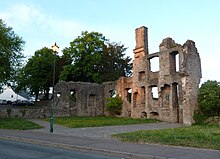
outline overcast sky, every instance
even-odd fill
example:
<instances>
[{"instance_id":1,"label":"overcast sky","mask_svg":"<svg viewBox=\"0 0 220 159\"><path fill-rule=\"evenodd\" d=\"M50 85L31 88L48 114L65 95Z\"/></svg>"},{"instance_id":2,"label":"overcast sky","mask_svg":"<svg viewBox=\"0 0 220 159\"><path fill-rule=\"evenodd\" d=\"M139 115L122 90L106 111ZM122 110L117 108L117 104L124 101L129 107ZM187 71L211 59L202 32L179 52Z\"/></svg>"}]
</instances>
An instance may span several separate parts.
<instances>
[{"instance_id":1,"label":"overcast sky","mask_svg":"<svg viewBox=\"0 0 220 159\"><path fill-rule=\"evenodd\" d=\"M135 29L141 26L148 27L149 50L151 54L159 50L159 45L165 37L172 37L177 43L182 44L189 39L195 41L198 50L200 54L202 65L202 83L208 79L220 81L220 8L220 0L130 0L0 0L0 17L7 25L12 27L16 34L23 38L26 43L24 53L28 57L33 56L35 51L40 49L45 46L50 48L55 41L61 49L68 47L70 42L80 35L82 31L96 31L104 34L112 42L120 42L130 49L127 50L127 55L133 57L133 50L135 46Z\"/></svg>"}]
</instances>

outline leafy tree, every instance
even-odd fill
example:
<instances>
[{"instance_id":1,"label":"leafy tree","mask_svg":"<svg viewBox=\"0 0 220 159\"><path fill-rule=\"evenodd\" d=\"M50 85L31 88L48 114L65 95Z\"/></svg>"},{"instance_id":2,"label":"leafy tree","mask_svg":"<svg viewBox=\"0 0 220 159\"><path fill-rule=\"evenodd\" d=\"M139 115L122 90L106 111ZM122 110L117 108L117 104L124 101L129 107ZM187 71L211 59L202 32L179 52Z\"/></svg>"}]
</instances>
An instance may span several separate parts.
<instances>
[{"instance_id":1,"label":"leafy tree","mask_svg":"<svg viewBox=\"0 0 220 159\"><path fill-rule=\"evenodd\" d=\"M208 81L202 84L199 91L199 101L201 109L204 115L209 116L213 116L218 114L220 110L220 86L218 82L217 81L213 81L209 80Z\"/></svg>"},{"instance_id":2,"label":"leafy tree","mask_svg":"<svg viewBox=\"0 0 220 159\"><path fill-rule=\"evenodd\" d=\"M108 43L105 47L100 65L98 65L99 67L101 80L102 82L109 81L113 81L117 80L120 76L130 76L131 74L132 67L131 58L127 56L128 57L124 57L125 55L125 51L128 49L119 43Z\"/></svg>"},{"instance_id":3,"label":"leafy tree","mask_svg":"<svg viewBox=\"0 0 220 159\"><path fill-rule=\"evenodd\" d=\"M18 77L18 84L20 88L20 89L26 87L30 89L32 93L34 93L36 97L36 99L38 99L39 91L43 91L45 95L45 98L48 99L49 95L49 88L52 87L53 81L53 69L54 55L52 50L45 47L41 49L36 51L34 56L29 59L26 65L22 70L20 73L20 77ZM55 56L56 64L55 84L58 80L58 79L61 69L61 61L58 55Z\"/></svg>"},{"instance_id":4,"label":"leafy tree","mask_svg":"<svg viewBox=\"0 0 220 159\"><path fill-rule=\"evenodd\" d=\"M16 74L17 69L20 68L23 56L23 55L21 52L23 49L25 43L22 39L22 38L15 34L12 28L8 26L0 19L0 73L0 83L5 83L9 81L12 81Z\"/></svg>"},{"instance_id":5,"label":"leafy tree","mask_svg":"<svg viewBox=\"0 0 220 159\"><path fill-rule=\"evenodd\" d=\"M82 32L82 35L77 38L72 42L71 41L70 46L69 48L65 48L63 51L64 56L69 57L73 65L65 66L63 71L61 75L61 79L63 80L70 81L70 80L77 81L84 81L97 82L99 74L98 75L97 65L100 61L101 59L104 46L104 44L107 40L102 34L95 32L88 33L87 30L86 32Z\"/></svg>"},{"instance_id":6,"label":"leafy tree","mask_svg":"<svg viewBox=\"0 0 220 159\"><path fill-rule=\"evenodd\" d=\"M102 34L97 32L93 32L89 33L87 32L82 32L81 36L80 36L70 43L70 47L63 50L64 56L68 57L71 61L71 65L66 65L63 70L60 77L61 80L70 81L79 81L92 82L101 83L106 81L115 80L122 76L128 75L131 71L132 66L130 63L131 59L128 57L124 58L126 49L124 46L117 43L110 43Z\"/></svg>"}]
</instances>

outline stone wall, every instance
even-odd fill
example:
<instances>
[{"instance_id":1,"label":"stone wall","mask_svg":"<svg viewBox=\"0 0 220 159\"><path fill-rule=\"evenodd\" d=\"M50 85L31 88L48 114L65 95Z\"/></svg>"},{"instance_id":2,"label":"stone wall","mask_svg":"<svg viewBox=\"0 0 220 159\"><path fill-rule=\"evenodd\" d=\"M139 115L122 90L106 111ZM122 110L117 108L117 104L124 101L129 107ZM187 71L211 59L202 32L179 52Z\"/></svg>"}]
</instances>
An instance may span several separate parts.
<instances>
[{"instance_id":1,"label":"stone wall","mask_svg":"<svg viewBox=\"0 0 220 159\"><path fill-rule=\"evenodd\" d=\"M14 117L30 119L41 118L49 117L50 112L48 112L46 108L23 108L15 107L17 108L9 106L8 107L2 108L0 110L0 117Z\"/></svg>"},{"instance_id":2,"label":"stone wall","mask_svg":"<svg viewBox=\"0 0 220 159\"><path fill-rule=\"evenodd\" d=\"M57 116L75 115L82 116L94 116L103 115L104 113L104 106L103 108L104 102L104 94L103 90L104 86L99 84L84 82L68 82L60 81L55 87L55 99L54 114Z\"/></svg>"},{"instance_id":3,"label":"stone wall","mask_svg":"<svg viewBox=\"0 0 220 159\"><path fill-rule=\"evenodd\" d=\"M177 122L190 125L194 122L193 117L194 111L198 111L198 97L199 85L201 77L201 64L200 57L194 42L188 39L185 44L181 45L176 43L172 38L165 38L159 46L159 52L149 54L148 49L148 29L145 27L136 28L136 46L134 50L133 73L133 77L129 81L129 86L132 90L131 99L131 103L129 106L131 117L138 118L142 117L153 118L169 122ZM126 87L127 83L125 78L123 83L120 78L116 88L120 88L120 92L126 91ZM151 60L158 57L159 61L159 70L155 72L152 69L152 65ZM122 93L122 98L124 102L123 108L127 108L126 97ZM155 87L157 91L157 98L153 97L154 92L153 91ZM123 109L122 115L126 116L126 109Z\"/></svg>"}]
</instances>

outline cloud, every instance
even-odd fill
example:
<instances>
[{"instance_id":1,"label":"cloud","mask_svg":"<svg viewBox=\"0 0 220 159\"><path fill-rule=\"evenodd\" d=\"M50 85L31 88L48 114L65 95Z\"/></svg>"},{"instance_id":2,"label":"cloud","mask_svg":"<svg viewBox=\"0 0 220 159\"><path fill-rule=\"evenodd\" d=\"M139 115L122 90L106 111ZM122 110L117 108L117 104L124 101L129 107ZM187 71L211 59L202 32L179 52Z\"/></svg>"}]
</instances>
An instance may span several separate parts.
<instances>
[{"instance_id":1,"label":"cloud","mask_svg":"<svg viewBox=\"0 0 220 159\"><path fill-rule=\"evenodd\" d=\"M26 46L24 52L25 56L29 56L33 55L36 50L40 49L45 46L50 47L54 41L58 42L61 50L69 44L69 42L73 40L76 36L80 34L83 28L81 24L73 19L69 20L70 19L64 19L61 17L53 15L46 13L36 6L28 4L15 4L0 12L0 17L4 20L7 25L12 27L16 34L22 37L26 42Z\"/></svg>"},{"instance_id":2,"label":"cloud","mask_svg":"<svg viewBox=\"0 0 220 159\"><path fill-rule=\"evenodd\" d=\"M81 24L75 21L71 20L62 19L61 17L56 17L45 13L35 6L31 5L21 4L17 4L13 6L2 12L0 12L0 17L2 17L2 19L6 21L6 23L13 27L16 31L21 32L19 31L26 32L33 32L37 27L39 31L40 30L46 31L58 35L56 36L65 37L69 37L70 35L75 33L75 32L80 30L81 26Z\"/></svg>"},{"instance_id":3,"label":"cloud","mask_svg":"<svg viewBox=\"0 0 220 159\"><path fill-rule=\"evenodd\" d=\"M39 46L44 44L48 45L49 42L53 41L53 39L59 39L61 44L65 47L75 38L80 35L82 31L97 31L104 34L108 38L113 42L121 42L127 47L129 47L127 51L128 51L131 57L133 56L132 52L134 43L134 39L129 38L130 34L134 34L132 29L128 36L128 34L124 28L124 26L116 26L112 27L104 24L97 26L93 24L88 24L85 22L79 22L74 19L69 19L49 14L40 8L36 6L29 4L14 4L14 5L0 12L0 17L2 17L8 25L12 27L18 35L22 36L26 43L26 49L33 51L35 46Z\"/></svg>"},{"instance_id":4,"label":"cloud","mask_svg":"<svg viewBox=\"0 0 220 159\"><path fill-rule=\"evenodd\" d=\"M18 4L20 5L16 5L12 6L3 12L0 13L0 16L5 20L11 25L18 30L24 29L29 27L34 21L37 22L42 21L42 20L44 17L45 16L32 6L28 6L24 4ZM35 20L37 16L37 21L35 21Z\"/></svg>"}]
</instances>

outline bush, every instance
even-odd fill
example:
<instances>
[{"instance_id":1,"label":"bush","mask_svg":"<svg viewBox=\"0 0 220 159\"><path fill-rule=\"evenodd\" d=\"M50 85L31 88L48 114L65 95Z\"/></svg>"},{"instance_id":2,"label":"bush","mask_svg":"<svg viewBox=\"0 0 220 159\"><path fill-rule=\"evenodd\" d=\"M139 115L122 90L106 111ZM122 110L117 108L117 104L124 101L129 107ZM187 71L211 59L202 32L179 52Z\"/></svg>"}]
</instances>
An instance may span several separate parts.
<instances>
[{"instance_id":1,"label":"bush","mask_svg":"<svg viewBox=\"0 0 220 159\"><path fill-rule=\"evenodd\" d=\"M194 113L193 119L194 118L196 124L204 124L206 120L208 117L201 113Z\"/></svg>"},{"instance_id":2,"label":"bush","mask_svg":"<svg viewBox=\"0 0 220 159\"><path fill-rule=\"evenodd\" d=\"M10 117L11 117L11 114L12 110L13 109L9 108L7 110L7 116Z\"/></svg>"},{"instance_id":3,"label":"bush","mask_svg":"<svg viewBox=\"0 0 220 159\"><path fill-rule=\"evenodd\" d=\"M117 115L121 114L123 100L122 102L121 98L118 96L114 97L116 98L109 98L105 99L107 100L106 106L106 110L112 115Z\"/></svg>"},{"instance_id":4,"label":"bush","mask_svg":"<svg viewBox=\"0 0 220 159\"><path fill-rule=\"evenodd\" d=\"M220 86L218 82L217 81L213 81L209 80L207 82L203 83L201 87L200 86L199 95L199 102L201 109L201 110L203 113L205 115L209 117L212 116L219 115L220 107Z\"/></svg>"}]
</instances>

